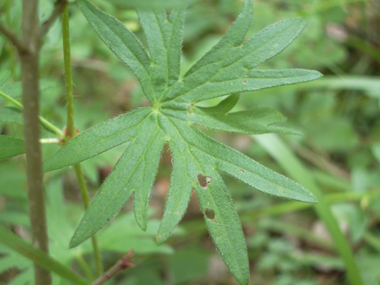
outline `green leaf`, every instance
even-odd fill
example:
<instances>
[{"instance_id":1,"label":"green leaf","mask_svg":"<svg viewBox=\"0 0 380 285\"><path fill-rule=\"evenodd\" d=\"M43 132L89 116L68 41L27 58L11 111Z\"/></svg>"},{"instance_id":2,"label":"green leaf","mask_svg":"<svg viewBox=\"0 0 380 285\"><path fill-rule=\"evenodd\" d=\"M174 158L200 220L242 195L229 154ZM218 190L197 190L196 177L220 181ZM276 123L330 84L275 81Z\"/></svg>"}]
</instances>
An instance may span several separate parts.
<instances>
[{"instance_id":1,"label":"green leaf","mask_svg":"<svg viewBox=\"0 0 380 285\"><path fill-rule=\"evenodd\" d=\"M14 234L7 229L0 225L0 243L17 252L22 255L31 260L36 264L53 272L60 276L76 284L85 285L89 284L89 281L88 281L69 268L52 258L44 252L34 247L33 245Z\"/></svg>"},{"instance_id":2,"label":"green leaf","mask_svg":"<svg viewBox=\"0 0 380 285\"><path fill-rule=\"evenodd\" d=\"M201 101L234 93L250 91L254 91L277 86L293 84L305 82L317 79L322 76L319 72L315 71L299 69L277 70L257 70L253 69L247 71L238 78L232 75L229 79L225 79L220 81L215 78L196 87L189 90L181 90L182 94L176 98L176 102L191 102L195 103Z\"/></svg>"},{"instance_id":3,"label":"green leaf","mask_svg":"<svg viewBox=\"0 0 380 285\"><path fill-rule=\"evenodd\" d=\"M0 159L5 159L9 158L25 153L24 141L25 140L12 137L5 136L1 135L0 138Z\"/></svg>"},{"instance_id":4,"label":"green leaf","mask_svg":"<svg viewBox=\"0 0 380 285\"><path fill-rule=\"evenodd\" d=\"M226 57L233 48L241 45L244 41L246 35L251 25L253 18L253 2L246 0L241 13L236 21L218 44L201 58L185 75L183 79L179 81L164 93L161 101L165 101L169 99L175 98L192 90L210 80L219 72Z\"/></svg>"},{"instance_id":5,"label":"green leaf","mask_svg":"<svg viewBox=\"0 0 380 285\"><path fill-rule=\"evenodd\" d=\"M238 94L235 94L231 95L226 98L217 105L213 107L197 107L204 112L212 114L213 113L225 114L232 110L234 108L238 101L240 97L240 95Z\"/></svg>"},{"instance_id":6,"label":"green leaf","mask_svg":"<svg viewBox=\"0 0 380 285\"><path fill-rule=\"evenodd\" d=\"M172 117L177 118L207 127L212 129L247 134L281 133L290 134L301 134L299 132L289 128L277 126L272 124L284 122L287 119L277 111L268 107L259 107L244 111L227 114L207 111L208 112L203 111L210 108L202 108L194 107L189 109L189 111L181 111L169 109L165 109L163 112L167 115ZM212 108L216 108L219 106L217 106Z\"/></svg>"},{"instance_id":7,"label":"green leaf","mask_svg":"<svg viewBox=\"0 0 380 285\"><path fill-rule=\"evenodd\" d=\"M151 113L150 108L142 108L117 117L103 124L94 127L80 134L70 141L52 157L45 161L44 165L44 171L49 171L76 164L82 161L97 155L110 149L129 141L135 137L141 124L148 118Z\"/></svg>"},{"instance_id":8,"label":"green leaf","mask_svg":"<svg viewBox=\"0 0 380 285\"><path fill-rule=\"evenodd\" d=\"M168 134L174 150L178 148L178 152L174 151L175 155L180 155L180 161L186 164L184 168L185 172L181 174L184 178L185 190L189 186L195 189L209 231L228 268L240 284L248 284L249 278L249 274L248 259L244 235L239 220L237 213L233 206L231 198L220 176L216 171L214 166L201 160L195 153L196 149L192 145L188 145L184 137L183 132L189 132L187 128L183 129L170 119L160 114L159 122L164 132ZM166 219L173 224L176 222L175 215L180 215L180 213L172 212L176 210L181 211L181 207L181 203L176 203L177 209L171 209L171 218ZM179 202L184 202L182 206L186 206L189 198L185 193L185 197L179 197ZM173 180L177 173L173 173ZM163 237L158 237L159 242ZM168 199L173 199L169 195ZM166 223L165 218L162 223ZM176 156L172 156L176 160ZM186 190L187 194L190 191Z\"/></svg>"},{"instance_id":9,"label":"green leaf","mask_svg":"<svg viewBox=\"0 0 380 285\"><path fill-rule=\"evenodd\" d=\"M199 0L183 0L179 1L177 0L130 0L126 1L124 0L113 0L113 3L115 3L119 5L124 8L140 8L149 9L153 8L157 9L164 8L175 8L187 6L187 5L192 4L198 1Z\"/></svg>"},{"instance_id":10,"label":"green leaf","mask_svg":"<svg viewBox=\"0 0 380 285\"><path fill-rule=\"evenodd\" d=\"M20 109L16 108L8 107L0 107L0 122L12 123L23 124L23 122L22 118L20 114L21 113Z\"/></svg>"},{"instance_id":11,"label":"green leaf","mask_svg":"<svg viewBox=\"0 0 380 285\"><path fill-rule=\"evenodd\" d=\"M122 23L115 18L103 12L86 0L77 0L78 4L83 14L96 32L103 41L124 63L128 65L135 74L139 81L145 94L150 101L154 103L153 96L154 92L149 75L150 73L150 66L151 62L150 59L138 38Z\"/></svg>"},{"instance_id":12,"label":"green leaf","mask_svg":"<svg viewBox=\"0 0 380 285\"><path fill-rule=\"evenodd\" d=\"M192 124L196 124L219 130L249 134L260 134L269 132L298 133L288 128L274 125L286 120L281 114L271 108L261 107L229 113L236 104L239 97L236 93L313 80L322 76L319 72L300 69L278 70L254 70L256 66L276 55L292 42L305 26L305 19L295 18L279 22L263 30L246 42L245 38L253 19L253 4L251 0L244 0L242 12L225 36L181 77L179 73L185 9L173 9L168 17L162 6L138 11L147 42L149 53L123 24L98 9L87 0L78 0L82 12L100 37L120 59L128 65L136 75L145 94L153 106L132 112L90 129L72 140L45 163L45 170L52 170L77 163L123 143L130 142L126 150L90 205L71 240L70 247L76 246L94 234L110 221L133 193L135 218L140 227L145 230L147 226L147 207L163 144L168 143L173 157L173 170L165 210L156 238L158 243L164 242L170 235L185 213L192 191L196 192L209 232L225 263L239 284L249 284L249 265L244 236L237 213L224 183L218 172L219 169L263 192L277 196L312 203L318 202L313 194L297 183L261 165L243 154L208 137ZM196 102L224 95L231 95L216 106L208 108L194 106Z\"/></svg>"},{"instance_id":13,"label":"green leaf","mask_svg":"<svg viewBox=\"0 0 380 285\"><path fill-rule=\"evenodd\" d=\"M152 188L162 148L165 141L160 129L158 128L155 116L150 116L140 127L135 137L116 165L114 169L103 184L80 223L70 243L70 247L74 247L93 235L113 218L125 203L132 193L134 193L135 202L134 209L136 219L141 227L146 230L147 209L150 192Z\"/></svg>"},{"instance_id":14,"label":"green leaf","mask_svg":"<svg viewBox=\"0 0 380 285\"><path fill-rule=\"evenodd\" d=\"M182 121L168 118L176 128L180 134L184 144L191 148L192 151L203 164L209 165L223 171L253 187L261 191L275 196L289 198L296 200L312 203L316 203L317 201L314 195L305 188L291 180L265 167L239 152L212 139L204 134L196 128Z\"/></svg>"},{"instance_id":15,"label":"green leaf","mask_svg":"<svg viewBox=\"0 0 380 285\"><path fill-rule=\"evenodd\" d=\"M185 156L183 156L180 150L182 145L177 145L176 140L170 140L169 144L173 160L173 170L172 174L163 217L158 231L156 239L158 244L163 243L171 234L178 223L179 223L186 211L189 203L194 184L193 180L189 174L189 168L188 161Z\"/></svg>"}]
</instances>

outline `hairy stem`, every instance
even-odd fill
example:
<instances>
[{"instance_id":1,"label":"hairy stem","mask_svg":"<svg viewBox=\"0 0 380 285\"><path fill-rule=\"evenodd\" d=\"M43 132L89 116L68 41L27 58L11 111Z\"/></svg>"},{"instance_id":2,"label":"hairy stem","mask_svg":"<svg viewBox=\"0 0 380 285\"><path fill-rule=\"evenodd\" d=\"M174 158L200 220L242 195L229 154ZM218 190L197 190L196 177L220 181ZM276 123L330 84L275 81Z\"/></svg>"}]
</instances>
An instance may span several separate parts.
<instances>
[{"instance_id":1,"label":"hairy stem","mask_svg":"<svg viewBox=\"0 0 380 285\"><path fill-rule=\"evenodd\" d=\"M31 225L32 242L38 248L48 253L48 240L45 209L41 146L39 141L40 135L39 112L39 97L40 93L39 88L39 30L38 7L38 0L23 0L23 16L22 23L23 45L27 47L27 52L20 51L23 95L24 115L24 125L26 160L26 168L29 206ZM47 285L51 284L51 275L50 271L40 267L35 262L35 283Z\"/></svg>"},{"instance_id":2,"label":"hairy stem","mask_svg":"<svg viewBox=\"0 0 380 285\"><path fill-rule=\"evenodd\" d=\"M67 109L67 120L66 137L66 141L68 141L72 138L76 136L76 131L74 121L74 102L73 95L72 72L71 64L70 43L69 18L69 12L68 5L66 2L62 15L62 27L63 39L64 61L65 73L66 87ZM87 187L83 172L80 164L76 164L74 167L78 181L79 187L81 193L83 204L86 211L89 206L89 196ZM92 244L94 252L98 275L101 276L103 273L103 268L102 266L100 252L96 235L92 236Z\"/></svg>"}]
</instances>

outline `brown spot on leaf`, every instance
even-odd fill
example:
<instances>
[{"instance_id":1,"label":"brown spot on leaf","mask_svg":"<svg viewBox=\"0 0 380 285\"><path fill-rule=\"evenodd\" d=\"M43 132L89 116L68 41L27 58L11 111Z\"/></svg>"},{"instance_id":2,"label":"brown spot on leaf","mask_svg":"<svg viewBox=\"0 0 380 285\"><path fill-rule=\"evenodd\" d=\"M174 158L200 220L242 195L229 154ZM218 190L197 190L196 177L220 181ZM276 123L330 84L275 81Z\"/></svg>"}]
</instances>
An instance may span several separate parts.
<instances>
[{"instance_id":1,"label":"brown spot on leaf","mask_svg":"<svg viewBox=\"0 0 380 285\"><path fill-rule=\"evenodd\" d=\"M246 172L242 169L240 169L239 171L240 173L244 173Z\"/></svg>"},{"instance_id":2,"label":"brown spot on leaf","mask_svg":"<svg viewBox=\"0 0 380 285\"><path fill-rule=\"evenodd\" d=\"M208 184L211 183L212 179L212 178L208 176L204 176L203 174L198 174L197 178L200 186L205 189L207 189Z\"/></svg>"},{"instance_id":3,"label":"brown spot on leaf","mask_svg":"<svg viewBox=\"0 0 380 285\"><path fill-rule=\"evenodd\" d=\"M245 79L242 83L245 85L248 83Z\"/></svg>"},{"instance_id":4,"label":"brown spot on leaf","mask_svg":"<svg viewBox=\"0 0 380 285\"><path fill-rule=\"evenodd\" d=\"M207 209L209 208L205 209L205 214L208 219L213 220L215 217L215 212L211 209Z\"/></svg>"}]
</instances>

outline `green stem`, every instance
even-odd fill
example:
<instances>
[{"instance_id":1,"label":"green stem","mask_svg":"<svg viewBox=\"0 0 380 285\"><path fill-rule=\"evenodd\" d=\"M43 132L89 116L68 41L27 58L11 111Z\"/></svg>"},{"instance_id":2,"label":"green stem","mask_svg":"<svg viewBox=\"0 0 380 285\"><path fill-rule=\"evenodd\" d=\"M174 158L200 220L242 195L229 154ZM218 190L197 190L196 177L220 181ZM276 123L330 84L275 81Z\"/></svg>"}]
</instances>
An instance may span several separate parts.
<instances>
[{"instance_id":1,"label":"green stem","mask_svg":"<svg viewBox=\"0 0 380 285\"><path fill-rule=\"evenodd\" d=\"M90 201L87 186L82 169L81 165L77 163L74 167L77 176L79 187L81 193L83 204L86 211L89 207ZM92 236L92 244L94 252L97 271L97 272L100 277L103 273L103 269L101 261L101 257L96 234L95 236Z\"/></svg>"},{"instance_id":2,"label":"green stem","mask_svg":"<svg viewBox=\"0 0 380 285\"><path fill-rule=\"evenodd\" d=\"M74 283L74 284L85 285L89 284L87 280L80 276L70 268L49 256L47 253L39 249L10 231L6 228L0 225L0 243L12 249L16 252L20 254L30 260L34 262L43 268L48 272L53 272L62 277ZM38 283L44 285L49 283Z\"/></svg>"},{"instance_id":3,"label":"green stem","mask_svg":"<svg viewBox=\"0 0 380 285\"><path fill-rule=\"evenodd\" d=\"M74 121L74 105L73 92L72 75L70 45L69 15L69 10L67 2L62 13L62 27L63 41L64 61L65 75L66 87L67 109L67 121L66 136L65 138L66 142L76 136L76 131ZM87 186L83 172L80 164L76 164L74 167L78 181L79 187L82 197L82 199L85 210L87 210L89 203L89 196ZM92 243L98 275L101 276L103 273L103 267L102 267L100 251L96 235L92 236Z\"/></svg>"},{"instance_id":4,"label":"green stem","mask_svg":"<svg viewBox=\"0 0 380 285\"><path fill-rule=\"evenodd\" d=\"M40 116L39 115L39 120L42 125L53 132L57 134L60 138L64 138L65 136L63 132L57 127L53 125L53 124L49 122L44 118ZM0 91L0 96L6 99L21 109L24 110L24 108L23 104L18 101L10 96Z\"/></svg>"},{"instance_id":5,"label":"green stem","mask_svg":"<svg viewBox=\"0 0 380 285\"><path fill-rule=\"evenodd\" d=\"M69 13L68 4L66 4L63 11L62 16L62 26L63 42L64 62L66 90L67 110L67 117L66 138L70 139L75 136L76 133L74 121L74 108L73 89L72 78L71 55L70 37L69 24Z\"/></svg>"},{"instance_id":6,"label":"green stem","mask_svg":"<svg viewBox=\"0 0 380 285\"><path fill-rule=\"evenodd\" d=\"M79 264L82 268L83 270L86 274L88 279L93 280L94 280L94 277L92 272L87 263L83 257L82 255L78 255L77 258L77 260Z\"/></svg>"}]
</instances>

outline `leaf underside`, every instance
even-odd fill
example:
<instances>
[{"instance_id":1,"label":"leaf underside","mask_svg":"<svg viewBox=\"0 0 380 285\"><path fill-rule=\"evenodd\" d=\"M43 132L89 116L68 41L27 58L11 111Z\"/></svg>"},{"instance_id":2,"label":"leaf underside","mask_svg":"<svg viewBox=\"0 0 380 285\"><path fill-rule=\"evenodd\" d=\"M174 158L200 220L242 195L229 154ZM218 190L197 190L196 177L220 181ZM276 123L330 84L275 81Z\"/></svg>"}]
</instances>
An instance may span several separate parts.
<instances>
[{"instance_id":1,"label":"leaf underside","mask_svg":"<svg viewBox=\"0 0 380 285\"><path fill-rule=\"evenodd\" d=\"M162 243L168 238L185 213L192 191L195 191L209 231L224 261L240 285L249 283L248 256L243 232L229 193L217 170L223 171L264 193L311 203L317 202L315 197L305 188L291 180L263 166L241 153L212 139L196 128L195 124L213 129L246 134L260 134L272 132L298 134L295 130L276 125L286 120L277 110L266 107L260 107L238 112L230 112L239 99L238 93L288 84L293 84L317 79L322 75L315 71L299 69L275 70L259 70L253 68L277 54L289 45L305 27L305 20L298 18L281 21L266 28L246 42L245 38L253 19L253 4L251 0L244 0L242 12L225 36L191 68L184 76L180 78L180 65L185 9L180 7L172 10L169 16L165 10L146 9L137 11L146 37L147 49L145 49L137 37L116 19L100 10L87 0L78 0L78 5L95 31L108 47L134 72L140 83L143 91L153 107L141 108L94 127L77 136L44 163L44 171L50 171L78 163L124 143L128 143L126 150L90 205L71 240L70 247L75 247L93 235L112 219L132 194L134 198L134 211L136 220L144 231L147 226L147 208L162 149L166 142L169 146L173 160L173 170L165 210L157 236L157 242ZM212 108L196 107L197 102L226 95L231 95Z\"/></svg>"}]
</instances>

